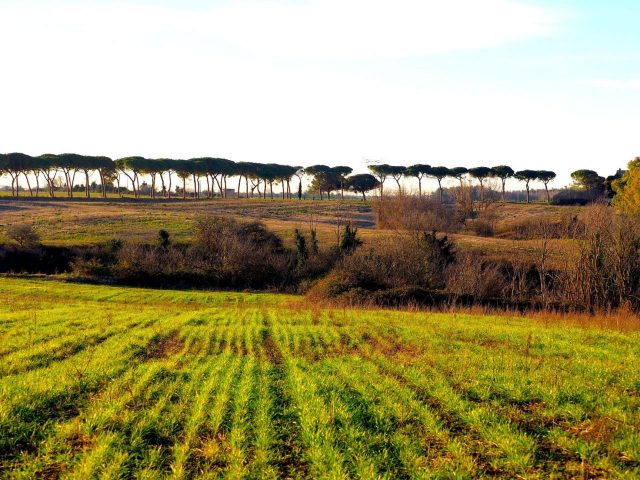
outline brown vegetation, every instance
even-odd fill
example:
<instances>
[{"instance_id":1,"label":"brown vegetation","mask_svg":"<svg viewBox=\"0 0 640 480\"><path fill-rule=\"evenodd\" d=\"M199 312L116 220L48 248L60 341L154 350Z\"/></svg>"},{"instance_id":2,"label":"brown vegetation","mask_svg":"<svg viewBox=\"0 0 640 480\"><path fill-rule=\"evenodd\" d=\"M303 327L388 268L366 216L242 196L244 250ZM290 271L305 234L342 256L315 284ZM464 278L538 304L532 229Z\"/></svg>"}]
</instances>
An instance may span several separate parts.
<instances>
[{"instance_id":1,"label":"brown vegetation","mask_svg":"<svg viewBox=\"0 0 640 480\"><path fill-rule=\"evenodd\" d=\"M497 201L465 202L464 185L458 189L461 198L453 205L442 205L437 198L397 195L374 200L372 215L361 202L293 202L245 201L188 202L190 209L179 226L173 223L179 214L173 203L120 204L130 216L139 208L152 213L164 236L94 242L92 246L63 248L45 245L22 247L17 242L0 247L0 271L50 274L71 271L77 276L105 281L154 286L249 289L307 292L315 299L330 299L359 304L465 306L477 304L510 309L603 310L626 306L637 310L640 273L637 267L640 230L636 217L617 214L605 204L585 208L504 204ZM271 216L266 222L231 220L230 213L246 216ZM449 244L445 262L432 251L438 241ZM367 228L367 214L376 218L378 230ZM213 206L224 215L201 213L206 205ZM36 219L38 231L47 232L41 221ZM99 212L94 204L84 203L94 209L86 214ZM168 220L167 224L160 223L163 214ZM104 211L114 207L105 202ZM344 243L347 232L353 237Z\"/></svg>"}]
</instances>

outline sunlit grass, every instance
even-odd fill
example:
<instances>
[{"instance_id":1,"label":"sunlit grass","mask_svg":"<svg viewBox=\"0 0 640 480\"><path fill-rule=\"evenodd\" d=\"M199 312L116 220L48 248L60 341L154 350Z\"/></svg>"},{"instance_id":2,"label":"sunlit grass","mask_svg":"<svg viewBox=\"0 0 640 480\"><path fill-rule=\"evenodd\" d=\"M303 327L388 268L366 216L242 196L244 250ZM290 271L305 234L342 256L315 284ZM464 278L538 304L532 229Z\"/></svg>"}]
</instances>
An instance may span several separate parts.
<instances>
[{"instance_id":1,"label":"sunlit grass","mask_svg":"<svg viewBox=\"0 0 640 480\"><path fill-rule=\"evenodd\" d=\"M506 478L635 478L640 472L640 333L571 325L563 320L483 315L321 308L306 306L300 297L264 294L164 291L0 278L0 469L7 478L195 478L473 478L495 476Z\"/></svg>"}]
</instances>

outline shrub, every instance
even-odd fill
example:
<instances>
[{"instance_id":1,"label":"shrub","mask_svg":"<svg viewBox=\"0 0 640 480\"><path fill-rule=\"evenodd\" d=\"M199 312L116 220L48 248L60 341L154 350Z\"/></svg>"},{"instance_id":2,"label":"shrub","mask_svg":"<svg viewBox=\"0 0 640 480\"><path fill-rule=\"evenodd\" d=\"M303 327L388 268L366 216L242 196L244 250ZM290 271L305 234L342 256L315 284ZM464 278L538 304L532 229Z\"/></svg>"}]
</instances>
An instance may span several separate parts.
<instances>
[{"instance_id":1,"label":"shrub","mask_svg":"<svg viewBox=\"0 0 640 480\"><path fill-rule=\"evenodd\" d=\"M404 230L418 232L435 230L449 232L459 231L462 225L460 216L452 206L442 204L438 199L427 197L420 197L402 194L394 196L385 196L378 199L372 204L376 220L376 226L381 229Z\"/></svg>"},{"instance_id":2,"label":"shrub","mask_svg":"<svg viewBox=\"0 0 640 480\"><path fill-rule=\"evenodd\" d=\"M556 239L571 238L584 228L584 223L579 219L575 210L571 209L558 216L554 215L539 215L526 217L503 223L498 227L497 234L503 238L510 238L518 240L527 240L538 239L543 237Z\"/></svg>"},{"instance_id":3,"label":"shrub","mask_svg":"<svg viewBox=\"0 0 640 480\"><path fill-rule=\"evenodd\" d=\"M351 226L351 223L347 223L343 232L340 238L339 248L341 252L346 253L353 252L356 248L362 244L362 241L358 238L357 233L358 229Z\"/></svg>"},{"instance_id":4,"label":"shrub","mask_svg":"<svg viewBox=\"0 0 640 480\"><path fill-rule=\"evenodd\" d=\"M196 242L191 252L192 258L216 284L227 287L270 288L286 284L291 280L296 263L296 254L285 248L280 237L270 231L260 222L240 223L230 218L216 217L204 217L198 220L196 228Z\"/></svg>"},{"instance_id":5,"label":"shrub","mask_svg":"<svg viewBox=\"0 0 640 480\"><path fill-rule=\"evenodd\" d=\"M15 224L9 226L6 233L8 238L14 241L21 247L34 247L40 243L40 236L31 224Z\"/></svg>"},{"instance_id":6,"label":"shrub","mask_svg":"<svg viewBox=\"0 0 640 480\"><path fill-rule=\"evenodd\" d=\"M589 190L583 191L584 190L567 189L558 191L551 200L551 204L556 205L582 205L582 206L590 204L602 198L602 193Z\"/></svg>"},{"instance_id":7,"label":"shrub","mask_svg":"<svg viewBox=\"0 0 640 480\"><path fill-rule=\"evenodd\" d=\"M330 274L312 289L312 295L318 297L333 298L342 297L354 300L375 292L397 289L417 288L431 291L444 287L444 270L454 259L454 247L447 237L440 238L433 232L416 236L401 234L354 252L341 258Z\"/></svg>"},{"instance_id":8,"label":"shrub","mask_svg":"<svg viewBox=\"0 0 640 480\"><path fill-rule=\"evenodd\" d=\"M65 273L70 271L70 263L77 254L76 249L72 249L64 247L44 246L39 246L38 248L24 247L17 245L0 246L0 272L40 274L50 274Z\"/></svg>"},{"instance_id":9,"label":"shrub","mask_svg":"<svg viewBox=\"0 0 640 480\"><path fill-rule=\"evenodd\" d=\"M493 237L495 231L493 223L489 221L482 219L477 219L469 222L467 228L477 235L483 237Z\"/></svg>"},{"instance_id":10,"label":"shrub","mask_svg":"<svg viewBox=\"0 0 640 480\"><path fill-rule=\"evenodd\" d=\"M561 300L577 308L593 311L617 307L630 304L637 309L640 305L640 218L624 214L616 215L612 208L604 204L594 204L587 210L584 220L584 228L577 237L578 251L574 258L568 258L561 279L561 288L557 289L562 295Z\"/></svg>"},{"instance_id":11,"label":"shrub","mask_svg":"<svg viewBox=\"0 0 640 480\"><path fill-rule=\"evenodd\" d=\"M468 252L459 255L454 264L450 265L447 270L446 279L447 291L456 296L469 296L473 298L477 301L482 301L491 298L501 298L508 287L505 277L502 273L499 265L495 263L484 260L480 255Z\"/></svg>"}]
</instances>

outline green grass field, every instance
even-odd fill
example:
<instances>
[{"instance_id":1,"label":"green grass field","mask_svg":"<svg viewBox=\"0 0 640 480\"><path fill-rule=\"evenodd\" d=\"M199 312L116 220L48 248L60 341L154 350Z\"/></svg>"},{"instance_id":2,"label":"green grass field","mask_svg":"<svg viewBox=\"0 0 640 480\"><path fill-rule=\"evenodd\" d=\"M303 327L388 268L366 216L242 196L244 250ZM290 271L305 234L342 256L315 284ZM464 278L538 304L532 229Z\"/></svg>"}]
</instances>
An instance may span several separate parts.
<instances>
[{"instance_id":1,"label":"green grass field","mask_svg":"<svg viewBox=\"0 0 640 480\"><path fill-rule=\"evenodd\" d=\"M231 216L248 220L261 220L276 232L292 237L294 228L308 230L310 220L315 223L320 233L327 241L335 237L335 224L339 221L343 224L350 221L362 228L373 227L374 222L370 204L355 200L343 201L329 201L266 199L216 199L210 200L152 199L99 199L31 198L23 197L19 198L0 198L0 241L6 241L6 229L10 224L31 223L38 230L46 244L61 245L95 244L115 238L134 241L153 241L159 229L168 229L176 241L190 240L195 219L210 214Z\"/></svg>"},{"instance_id":2,"label":"green grass field","mask_svg":"<svg viewBox=\"0 0 640 480\"><path fill-rule=\"evenodd\" d=\"M639 478L640 466L640 334L581 328L516 317L314 308L305 306L302 298L284 295L164 291L68 284L55 281L2 278L0 282L0 473L7 478L365 478Z\"/></svg>"}]
</instances>

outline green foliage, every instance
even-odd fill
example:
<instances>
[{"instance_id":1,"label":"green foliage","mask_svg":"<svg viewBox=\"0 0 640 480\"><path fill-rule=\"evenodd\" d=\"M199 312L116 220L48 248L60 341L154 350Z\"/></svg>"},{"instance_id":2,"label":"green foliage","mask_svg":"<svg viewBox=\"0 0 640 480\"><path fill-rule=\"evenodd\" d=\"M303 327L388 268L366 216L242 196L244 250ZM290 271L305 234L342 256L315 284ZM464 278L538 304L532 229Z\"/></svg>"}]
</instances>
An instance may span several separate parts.
<instances>
[{"instance_id":1,"label":"green foliage","mask_svg":"<svg viewBox=\"0 0 640 480\"><path fill-rule=\"evenodd\" d=\"M527 204L530 200L530 182L537 180L539 175L539 171L535 170L526 169L516 172L514 178L525 183L525 187L527 192Z\"/></svg>"},{"instance_id":2,"label":"green foliage","mask_svg":"<svg viewBox=\"0 0 640 480\"><path fill-rule=\"evenodd\" d=\"M310 232L311 242L311 252L315 255L319 253L319 244L317 234L317 230L313 227Z\"/></svg>"},{"instance_id":3,"label":"green foliage","mask_svg":"<svg viewBox=\"0 0 640 480\"><path fill-rule=\"evenodd\" d=\"M304 264L308 258L308 250L306 244L306 240L303 234L298 230L300 229L295 229L294 235L295 239L297 264L299 266L305 265Z\"/></svg>"},{"instance_id":4,"label":"green foliage","mask_svg":"<svg viewBox=\"0 0 640 480\"><path fill-rule=\"evenodd\" d=\"M468 169L467 173L474 178L479 180L483 180L490 177L494 175L493 169L486 167L475 167Z\"/></svg>"},{"instance_id":5,"label":"green foliage","mask_svg":"<svg viewBox=\"0 0 640 480\"><path fill-rule=\"evenodd\" d=\"M419 189L419 195L422 196L422 181L425 177L430 175L431 169L432 168L430 165L422 164L415 164L407 167L404 174L408 176L412 176L418 179Z\"/></svg>"},{"instance_id":6,"label":"green foliage","mask_svg":"<svg viewBox=\"0 0 640 480\"><path fill-rule=\"evenodd\" d=\"M492 178L495 174L494 170L488 167L482 167L478 167L472 168L468 170L468 174L479 181L480 185L480 192L481 200L484 201L484 181L488 178Z\"/></svg>"},{"instance_id":7,"label":"green foliage","mask_svg":"<svg viewBox=\"0 0 640 480\"><path fill-rule=\"evenodd\" d=\"M415 177L420 180L426 176L430 174L431 169L431 165L421 164L417 164L409 166L405 169L405 175Z\"/></svg>"},{"instance_id":8,"label":"green foliage","mask_svg":"<svg viewBox=\"0 0 640 480\"><path fill-rule=\"evenodd\" d=\"M592 170L582 169L583 170L578 170L571 173L571 177L574 181L574 188L578 190L603 193L604 191L604 183L605 179Z\"/></svg>"},{"instance_id":9,"label":"green foliage","mask_svg":"<svg viewBox=\"0 0 640 480\"><path fill-rule=\"evenodd\" d=\"M491 171L493 175L494 176L504 180L514 176L515 174L514 170L510 167L508 166L502 165L500 166L493 167L492 166Z\"/></svg>"},{"instance_id":10,"label":"green foliage","mask_svg":"<svg viewBox=\"0 0 640 480\"><path fill-rule=\"evenodd\" d=\"M465 167L455 167L450 169L451 177L458 179L460 179L464 177L464 175L468 174L469 170Z\"/></svg>"},{"instance_id":11,"label":"green foliage","mask_svg":"<svg viewBox=\"0 0 640 480\"><path fill-rule=\"evenodd\" d=\"M344 253L349 253L353 251L362 244L362 241L358 238L357 233L359 229L352 227L351 223L347 223L341 236L339 246L340 251Z\"/></svg>"},{"instance_id":12,"label":"green foliage","mask_svg":"<svg viewBox=\"0 0 640 480\"><path fill-rule=\"evenodd\" d=\"M605 180L605 198L612 199L616 196L616 192L613 185L615 181L621 180L627 171L620 169L613 175L607 176Z\"/></svg>"},{"instance_id":13,"label":"green foliage","mask_svg":"<svg viewBox=\"0 0 640 480\"><path fill-rule=\"evenodd\" d=\"M362 194L363 200L366 200L366 193L370 191L380 187L380 182L373 175L369 174L357 174L347 178L347 186L349 190Z\"/></svg>"},{"instance_id":14,"label":"green foliage","mask_svg":"<svg viewBox=\"0 0 640 480\"><path fill-rule=\"evenodd\" d=\"M436 167L431 167L429 170L427 175L432 177L438 180L439 181L451 175L451 172L449 168L442 166L438 166Z\"/></svg>"},{"instance_id":15,"label":"green foliage","mask_svg":"<svg viewBox=\"0 0 640 480\"><path fill-rule=\"evenodd\" d=\"M163 229L161 229L158 233L158 244L160 248L165 249L169 247L171 243L170 238L170 234L167 230Z\"/></svg>"},{"instance_id":16,"label":"green foliage","mask_svg":"<svg viewBox=\"0 0 640 480\"><path fill-rule=\"evenodd\" d=\"M15 224L9 226L6 231L6 235L9 239L14 241L21 247L32 247L38 245L41 240L40 236L33 226L30 224Z\"/></svg>"},{"instance_id":17,"label":"green foliage","mask_svg":"<svg viewBox=\"0 0 640 480\"><path fill-rule=\"evenodd\" d=\"M330 192L341 188L344 176L343 175L342 170L335 170L325 165L314 165L304 169L305 174L312 176L313 178L310 188L310 191L319 192L321 197L324 191L330 196Z\"/></svg>"},{"instance_id":18,"label":"green foliage","mask_svg":"<svg viewBox=\"0 0 640 480\"><path fill-rule=\"evenodd\" d=\"M429 233L424 231L422 238L423 243L420 247L424 252L427 261L437 265L437 266L441 274L444 270L444 268L455 260L455 244L445 235L439 238L435 230Z\"/></svg>"},{"instance_id":19,"label":"green foliage","mask_svg":"<svg viewBox=\"0 0 640 480\"><path fill-rule=\"evenodd\" d=\"M491 172L492 170L492 176L496 177L501 179L502 186L502 190L503 202L505 199L505 188L506 180L514 176L515 174L514 170L510 166L501 165L500 166L492 167Z\"/></svg>"},{"instance_id":20,"label":"green foliage","mask_svg":"<svg viewBox=\"0 0 640 480\"><path fill-rule=\"evenodd\" d=\"M628 163L627 171L622 174L618 179L612 179L611 184L612 188L615 193L613 204L622 211L633 214L640 214L640 157L637 157Z\"/></svg>"}]
</instances>

